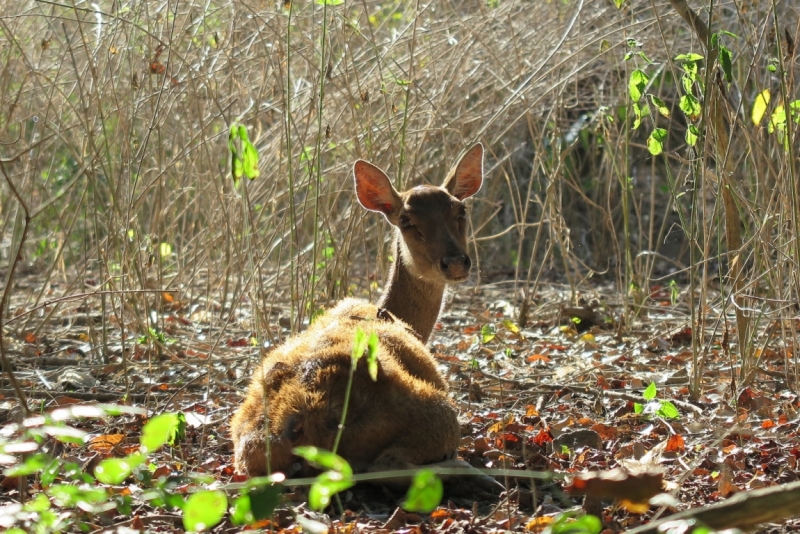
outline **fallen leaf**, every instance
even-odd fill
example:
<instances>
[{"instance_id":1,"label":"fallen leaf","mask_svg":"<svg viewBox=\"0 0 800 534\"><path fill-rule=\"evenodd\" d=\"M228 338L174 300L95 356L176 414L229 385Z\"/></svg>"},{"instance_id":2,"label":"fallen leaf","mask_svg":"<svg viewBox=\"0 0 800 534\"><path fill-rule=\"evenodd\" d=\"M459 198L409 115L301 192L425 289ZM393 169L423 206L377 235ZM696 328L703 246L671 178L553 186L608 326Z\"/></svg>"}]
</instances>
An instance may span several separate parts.
<instances>
[{"instance_id":1,"label":"fallen leaf","mask_svg":"<svg viewBox=\"0 0 800 534\"><path fill-rule=\"evenodd\" d=\"M565 489L572 494L580 494L602 498L610 498L620 501L625 500L631 503L647 503L650 498L662 492L662 485L663 477L662 473L650 472L644 472L635 474L619 468L609 471L589 473L575 478L570 486Z\"/></svg>"},{"instance_id":2,"label":"fallen leaf","mask_svg":"<svg viewBox=\"0 0 800 534\"><path fill-rule=\"evenodd\" d=\"M114 448L124 440L126 436L125 434L105 434L103 435L97 436L91 439L88 444L89 449L107 455L111 454Z\"/></svg>"},{"instance_id":3,"label":"fallen leaf","mask_svg":"<svg viewBox=\"0 0 800 534\"><path fill-rule=\"evenodd\" d=\"M52 406L64 406L69 405L80 404L84 402L73 397L65 396L60 396L53 400Z\"/></svg>"},{"instance_id":4,"label":"fallen leaf","mask_svg":"<svg viewBox=\"0 0 800 534\"><path fill-rule=\"evenodd\" d=\"M526 360L528 363L532 363L537 361L541 361L547 363L551 362L550 358L542 354L534 354L532 355L527 357Z\"/></svg>"},{"instance_id":5,"label":"fallen leaf","mask_svg":"<svg viewBox=\"0 0 800 534\"><path fill-rule=\"evenodd\" d=\"M665 452L685 452L685 442L681 435L675 434L676 435L671 435L667 441Z\"/></svg>"},{"instance_id":6,"label":"fallen leaf","mask_svg":"<svg viewBox=\"0 0 800 534\"><path fill-rule=\"evenodd\" d=\"M162 465L155 469L152 475L153 478L156 479L169 476L172 472L172 469L165 465Z\"/></svg>"},{"instance_id":7,"label":"fallen leaf","mask_svg":"<svg viewBox=\"0 0 800 534\"><path fill-rule=\"evenodd\" d=\"M545 528L551 525L554 521L554 516L541 516L535 518L524 526L528 530L535 532L540 532Z\"/></svg>"},{"instance_id":8,"label":"fallen leaf","mask_svg":"<svg viewBox=\"0 0 800 534\"><path fill-rule=\"evenodd\" d=\"M603 441L612 441L617 439L619 433L617 428L600 423L598 423L591 426L590 429L596 432L600 436Z\"/></svg>"}]
</instances>

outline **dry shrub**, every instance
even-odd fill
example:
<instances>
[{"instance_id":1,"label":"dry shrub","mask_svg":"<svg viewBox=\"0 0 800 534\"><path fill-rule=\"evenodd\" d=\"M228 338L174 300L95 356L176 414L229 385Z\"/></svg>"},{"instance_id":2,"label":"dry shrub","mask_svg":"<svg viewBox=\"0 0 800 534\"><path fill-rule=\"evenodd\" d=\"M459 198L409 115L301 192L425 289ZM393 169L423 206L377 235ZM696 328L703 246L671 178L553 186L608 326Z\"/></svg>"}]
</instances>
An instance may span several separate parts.
<instances>
[{"instance_id":1,"label":"dry shrub","mask_svg":"<svg viewBox=\"0 0 800 534\"><path fill-rule=\"evenodd\" d=\"M384 168L401 188L414 183L439 183L448 166L469 143L482 140L489 150L487 183L472 207L476 254L484 276L494 280L510 276L531 284L544 274L578 285L592 271L604 272L625 285L624 264L639 284L685 265L687 245L673 206L689 172L681 133L686 124L674 106L679 95L674 55L703 48L668 3L628 2L619 11L612 2L452 1L422 3L405 0L347 2L337 5L294 1L290 12L282 2L153 1L67 5L3 0L0 22L0 120L5 171L34 215L22 262L72 292L88 277L110 289L181 288L189 300L207 294L225 311L252 297L266 310L291 298L295 323L324 301L350 294L370 294L387 265L384 221L354 208L350 169L354 159L364 158ZM664 161L652 158L643 147L648 131L629 132L627 80L634 62L622 60L628 50L642 53L659 67L657 92L673 109L668 160L674 182L666 181ZM768 49L769 7L756 2L726 4L717 12L719 25L742 36L734 45L741 56ZM261 177L237 189L231 184L227 135L232 123L246 124L261 156ZM7 265L21 231L19 204L2 181L3 261ZM745 102L768 81L754 73L737 72ZM630 219L623 228L620 187L631 176ZM710 241L720 227L712 193L703 193L712 210L705 223ZM758 146L739 168L768 162L771 148ZM782 21L797 21L796 9L783 6ZM131 296L135 311L146 309L145 297ZM657 254L665 244L673 262L659 262ZM29 294L28 307L41 300L42 291ZM778 172L753 187L770 186Z\"/></svg>"}]
</instances>

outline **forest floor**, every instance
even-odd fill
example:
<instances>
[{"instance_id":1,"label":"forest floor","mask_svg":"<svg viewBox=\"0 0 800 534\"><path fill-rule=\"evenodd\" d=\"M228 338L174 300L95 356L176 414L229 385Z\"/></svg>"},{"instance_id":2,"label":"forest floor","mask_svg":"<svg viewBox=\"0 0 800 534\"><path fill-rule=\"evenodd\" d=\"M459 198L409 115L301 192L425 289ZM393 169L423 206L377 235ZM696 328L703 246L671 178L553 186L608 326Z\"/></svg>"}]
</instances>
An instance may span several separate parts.
<instances>
[{"instance_id":1,"label":"forest floor","mask_svg":"<svg viewBox=\"0 0 800 534\"><path fill-rule=\"evenodd\" d=\"M678 510L719 502L738 492L798 480L798 396L794 391L793 350L784 332L794 332L798 324L764 324L758 336L749 380L742 383L734 320L717 309L706 309L706 328L699 340L701 393L695 401L690 398L693 363L691 322L686 290L653 287L644 305L625 314L615 289L601 287L577 301L567 287L543 286L537 294L526 327L517 325L512 282L473 287L459 287L436 329L430 344L460 409L463 436L458 456L477 467L508 470L510 475L498 478L508 491L494 496L470 484L469 477L447 483L440 507L431 514L407 513L398 508L404 494L381 486L359 485L340 494L340 504L321 514L307 509L304 487L287 493L273 517L257 526L278 531L302 531L297 517L306 517L327 525L331 531L478 532L541 530L559 513L584 505L573 476L618 468L652 477L658 490L672 495L659 506L640 504L651 496L641 481L616 492L617 501L597 499L585 508L599 515L606 529L624 531ZM128 320L124 360L121 328L113 314L108 314L105 345L102 340L100 297L96 296L30 311L24 302L39 288L33 275L18 278L19 290L12 297L5 344L17 378L37 411L90 402L126 403L146 409L148 414L183 411L187 422L186 438L178 445L155 453L151 460L159 475L177 477L188 472L212 475L216 487L243 480L233 471L228 425L261 352L254 342L249 302L242 302L230 318L220 319L220 303L162 293L157 328L149 330ZM145 416L124 415L72 422L91 437L86 444L44 443L42 449L91 473L100 460L135 449ZM181 515L137 501L143 483L132 478L113 490L131 494L135 507L129 515L109 510L89 521L98 531L122 528L181 531ZM0 507L30 500L42 487L38 478L0 478ZM22 421L22 413L7 379L0 386L0 422ZM277 334L287 336L288 310L277 309L269 316ZM226 519L212 530L220 533L241 529ZM770 531L800 529L798 521L773 526ZM526 475L530 471L550 474L535 484ZM174 485L174 492L190 493L192 483Z\"/></svg>"}]
</instances>

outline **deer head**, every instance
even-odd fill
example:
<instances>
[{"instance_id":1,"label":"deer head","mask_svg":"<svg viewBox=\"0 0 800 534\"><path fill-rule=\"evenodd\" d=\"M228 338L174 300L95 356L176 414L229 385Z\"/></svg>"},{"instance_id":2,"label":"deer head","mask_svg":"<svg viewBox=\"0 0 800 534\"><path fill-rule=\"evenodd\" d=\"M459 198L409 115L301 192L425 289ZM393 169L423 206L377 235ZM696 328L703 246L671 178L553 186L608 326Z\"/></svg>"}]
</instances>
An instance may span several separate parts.
<instances>
[{"instance_id":1,"label":"deer head","mask_svg":"<svg viewBox=\"0 0 800 534\"><path fill-rule=\"evenodd\" d=\"M467 279L471 266L471 260L467 252L467 216L464 201L479 191L483 180L483 146L479 143L469 149L451 169L441 187L421 185L404 192L398 192L392 185L386 174L376 166L362 160L357 161L354 166L354 174L357 196L361 205L368 210L382 213L397 230L399 260L414 275L427 281L442 284L458 283Z\"/></svg>"}]
</instances>

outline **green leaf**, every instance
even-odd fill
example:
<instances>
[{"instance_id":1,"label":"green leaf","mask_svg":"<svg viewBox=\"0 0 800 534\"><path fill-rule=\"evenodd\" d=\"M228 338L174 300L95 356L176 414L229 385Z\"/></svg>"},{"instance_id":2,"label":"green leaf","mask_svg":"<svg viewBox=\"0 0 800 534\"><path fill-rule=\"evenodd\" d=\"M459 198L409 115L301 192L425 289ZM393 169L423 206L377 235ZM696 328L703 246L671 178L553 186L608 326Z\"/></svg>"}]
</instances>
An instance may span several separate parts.
<instances>
[{"instance_id":1,"label":"green leaf","mask_svg":"<svg viewBox=\"0 0 800 534\"><path fill-rule=\"evenodd\" d=\"M293 448L293 453L305 459L314 466L327 470L317 477L309 492L309 504L313 509L322 510L329 504L332 496L354 485L352 478L352 469L347 461L334 453L310 446Z\"/></svg>"},{"instance_id":2,"label":"green leaf","mask_svg":"<svg viewBox=\"0 0 800 534\"><path fill-rule=\"evenodd\" d=\"M759 126L766 112L771 96L769 89L766 89L757 95L751 111L751 120L755 126Z\"/></svg>"},{"instance_id":3,"label":"green leaf","mask_svg":"<svg viewBox=\"0 0 800 534\"><path fill-rule=\"evenodd\" d=\"M642 117L648 115L649 109L644 109L636 102L632 103L632 107L634 114L634 122L631 129L635 130L638 129L641 124Z\"/></svg>"},{"instance_id":4,"label":"green leaf","mask_svg":"<svg viewBox=\"0 0 800 534\"><path fill-rule=\"evenodd\" d=\"M696 97L690 94L686 94L681 97L679 104L679 107L690 120L697 120L702 112L702 106Z\"/></svg>"},{"instance_id":5,"label":"green leaf","mask_svg":"<svg viewBox=\"0 0 800 534\"><path fill-rule=\"evenodd\" d=\"M768 126L768 130L770 134L776 131L784 131L786 124L786 114L784 106L778 104L771 115L770 120Z\"/></svg>"},{"instance_id":6,"label":"green leaf","mask_svg":"<svg viewBox=\"0 0 800 534\"><path fill-rule=\"evenodd\" d=\"M685 54L680 54L674 58L676 61L689 62L693 63L704 59L704 56L696 53L689 53Z\"/></svg>"},{"instance_id":7,"label":"green leaf","mask_svg":"<svg viewBox=\"0 0 800 534\"><path fill-rule=\"evenodd\" d=\"M236 124L231 125L229 133L228 146L231 157L231 169L233 181L235 186L238 186L239 181L244 173L243 168L243 162L240 156L236 141L238 137L238 128Z\"/></svg>"},{"instance_id":8,"label":"green leaf","mask_svg":"<svg viewBox=\"0 0 800 534\"><path fill-rule=\"evenodd\" d=\"M35 429L35 433L42 433L53 437L63 442L81 445L85 443L87 433L72 427L64 425L46 425Z\"/></svg>"},{"instance_id":9,"label":"green leaf","mask_svg":"<svg viewBox=\"0 0 800 534\"><path fill-rule=\"evenodd\" d=\"M187 531L194 531L207 530L213 527L219 523L225 515L227 508L227 496L222 490L210 490L193 494L189 496L183 509L184 513L183 521L184 527Z\"/></svg>"},{"instance_id":10,"label":"green leaf","mask_svg":"<svg viewBox=\"0 0 800 534\"><path fill-rule=\"evenodd\" d=\"M720 65L723 71L725 78L728 82L732 82L732 56L730 50L723 45L719 48L719 57Z\"/></svg>"},{"instance_id":11,"label":"green leaf","mask_svg":"<svg viewBox=\"0 0 800 534\"><path fill-rule=\"evenodd\" d=\"M687 75L683 75L681 79L682 88L686 94L691 94L693 83L694 85L694 80L693 76Z\"/></svg>"},{"instance_id":12,"label":"green leaf","mask_svg":"<svg viewBox=\"0 0 800 534\"><path fill-rule=\"evenodd\" d=\"M315 480L309 491L309 504L312 509L318 510L322 510L329 505L332 496L353 486L354 484L350 474L345 474L338 471L326 471L319 475Z\"/></svg>"},{"instance_id":13,"label":"green leaf","mask_svg":"<svg viewBox=\"0 0 800 534\"><path fill-rule=\"evenodd\" d=\"M550 528L551 534L598 534L602 529L602 523L598 518L592 515L586 515L573 519L567 514L562 514Z\"/></svg>"},{"instance_id":14,"label":"green leaf","mask_svg":"<svg viewBox=\"0 0 800 534\"><path fill-rule=\"evenodd\" d=\"M668 401L662 401L658 410L657 415L667 419L677 419L680 417L680 413L672 402Z\"/></svg>"},{"instance_id":15,"label":"green leaf","mask_svg":"<svg viewBox=\"0 0 800 534\"><path fill-rule=\"evenodd\" d=\"M520 333L520 329L518 325L512 321L507 319L506 319L502 321L502 325L503 325L505 329L513 333L514 334L518 334Z\"/></svg>"},{"instance_id":16,"label":"green leaf","mask_svg":"<svg viewBox=\"0 0 800 534\"><path fill-rule=\"evenodd\" d=\"M643 398L648 401L655 399L657 393L657 389L655 383L651 382L645 390L642 395Z\"/></svg>"},{"instance_id":17,"label":"green leaf","mask_svg":"<svg viewBox=\"0 0 800 534\"><path fill-rule=\"evenodd\" d=\"M275 509L280 502L282 492L284 488L281 484L275 483L268 486L263 486L250 490L249 495L249 509L251 510L254 520L259 520L271 518Z\"/></svg>"},{"instance_id":18,"label":"green leaf","mask_svg":"<svg viewBox=\"0 0 800 534\"><path fill-rule=\"evenodd\" d=\"M40 471L49 465L51 459L47 454L39 453L26 458L22 464L9 468L3 473L8 477L19 477L34 474Z\"/></svg>"},{"instance_id":19,"label":"green leaf","mask_svg":"<svg viewBox=\"0 0 800 534\"><path fill-rule=\"evenodd\" d=\"M95 477L102 483L112 485L117 485L122 483L132 472L136 467L143 463L145 459L144 455L138 454L134 454L123 458L111 458L101 461L94 470Z\"/></svg>"},{"instance_id":20,"label":"green leaf","mask_svg":"<svg viewBox=\"0 0 800 534\"><path fill-rule=\"evenodd\" d=\"M650 135L647 140L647 145L649 150L652 155L660 155L663 151L663 143L667 136L667 130L662 128L656 128Z\"/></svg>"},{"instance_id":21,"label":"green leaf","mask_svg":"<svg viewBox=\"0 0 800 534\"><path fill-rule=\"evenodd\" d=\"M426 513L432 512L440 504L443 494L443 486L442 482L435 472L429 469L422 469L416 473L409 489L402 507L408 511Z\"/></svg>"},{"instance_id":22,"label":"green leaf","mask_svg":"<svg viewBox=\"0 0 800 534\"><path fill-rule=\"evenodd\" d=\"M354 366L358 361L364 354L367 348L367 337L365 333L361 328L357 328L354 337L353 344L353 348L351 354L351 361Z\"/></svg>"},{"instance_id":23,"label":"green leaf","mask_svg":"<svg viewBox=\"0 0 800 534\"><path fill-rule=\"evenodd\" d=\"M629 93L630 97L633 102L638 102L643 95L647 84L649 81L649 76L641 70L637 69L631 73L629 80Z\"/></svg>"},{"instance_id":24,"label":"green leaf","mask_svg":"<svg viewBox=\"0 0 800 534\"><path fill-rule=\"evenodd\" d=\"M243 163L241 159L237 157L232 159L232 172L234 180L234 186L238 186L239 181L244 174L244 170Z\"/></svg>"},{"instance_id":25,"label":"green leaf","mask_svg":"<svg viewBox=\"0 0 800 534\"><path fill-rule=\"evenodd\" d=\"M53 459L48 466L41 470L39 477L39 479L44 489L52 485L57 479L61 477L61 466L64 462L60 459ZM75 464L70 463L66 463L64 471L66 473L71 473L71 471L77 467Z\"/></svg>"},{"instance_id":26,"label":"green leaf","mask_svg":"<svg viewBox=\"0 0 800 534\"><path fill-rule=\"evenodd\" d=\"M40 492L36 493L32 500L25 503L23 510L30 512L43 512L51 507L50 501L44 493Z\"/></svg>"},{"instance_id":27,"label":"green leaf","mask_svg":"<svg viewBox=\"0 0 800 534\"><path fill-rule=\"evenodd\" d=\"M486 344L492 341L496 336L496 327L492 324L488 323L481 326L481 339L483 344Z\"/></svg>"},{"instance_id":28,"label":"green leaf","mask_svg":"<svg viewBox=\"0 0 800 534\"><path fill-rule=\"evenodd\" d=\"M700 133L699 129L695 126L690 124L687 129L685 137L687 144L694 147L699 139Z\"/></svg>"},{"instance_id":29,"label":"green leaf","mask_svg":"<svg viewBox=\"0 0 800 534\"><path fill-rule=\"evenodd\" d=\"M171 255L172 253L172 247L169 243L163 242L159 244L159 253L161 257L167 257Z\"/></svg>"},{"instance_id":30,"label":"green leaf","mask_svg":"<svg viewBox=\"0 0 800 534\"><path fill-rule=\"evenodd\" d=\"M321 469L337 471L347 476L352 476L352 470L348 462L341 457L334 453L326 450L311 446L295 447L292 452L296 455L303 458Z\"/></svg>"},{"instance_id":31,"label":"green leaf","mask_svg":"<svg viewBox=\"0 0 800 534\"><path fill-rule=\"evenodd\" d=\"M378 373L378 337L375 332L371 332L367 342L368 350L367 348L368 355L367 359L368 365L368 371L370 376L374 382L377 381Z\"/></svg>"},{"instance_id":32,"label":"green leaf","mask_svg":"<svg viewBox=\"0 0 800 534\"><path fill-rule=\"evenodd\" d=\"M316 0L316 4L321 5L325 5L334 6L342 4L345 0Z\"/></svg>"},{"instance_id":33,"label":"green leaf","mask_svg":"<svg viewBox=\"0 0 800 534\"><path fill-rule=\"evenodd\" d=\"M143 428L140 440L144 454L151 453L157 450L165 444L174 445L178 439L182 438L185 433L185 415L169 413L155 416L146 423Z\"/></svg>"},{"instance_id":34,"label":"green leaf","mask_svg":"<svg viewBox=\"0 0 800 534\"><path fill-rule=\"evenodd\" d=\"M800 100L795 100L791 102L790 101L789 108L793 117L797 122L799 118L800 120Z\"/></svg>"},{"instance_id":35,"label":"green leaf","mask_svg":"<svg viewBox=\"0 0 800 534\"><path fill-rule=\"evenodd\" d=\"M642 404L638 403L634 403L633 405L635 414L642 414L644 410L644 406Z\"/></svg>"},{"instance_id":36,"label":"green leaf","mask_svg":"<svg viewBox=\"0 0 800 534\"><path fill-rule=\"evenodd\" d=\"M50 415L54 421L60 421L77 418L97 418L107 416L116 416L124 414L131 414L142 415L146 414L146 410L137 407L109 404L97 404L95 405L78 405L66 408L60 408L53 411Z\"/></svg>"},{"instance_id":37,"label":"green leaf","mask_svg":"<svg viewBox=\"0 0 800 534\"><path fill-rule=\"evenodd\" d=\"M243 170L245 175L251 180L257 178L260 174L258 166L259 156L258 151L250 141L246 139L247 140L243 140Z\"/></svg>"},{"instance_id":38,"label":"green leaf","mask_svg":"<svg viewBox=\"0 0 800 534\"><path fill-rule=\"evenodd\" d=\"M258 168L259 155L257 150L249 139L247 129L244 125L238 124L232 124L229 133L228 146L231 156L231 166L234 183L237 187L241 176L246 176L251 180L259 176L260 172Z\"/></svg>"},{"instance_id":39,"label":"green leaf","mask_svg":"<svg viewBox=\"0 0 800 534\"><path fill-rule=\"evenodd\" d=\"M52 497L57 505L66 507L70 507L78 505L91 505L101 503L107 500L108 496L104 489L85 485L77 486L69 484L61 484L52 486L47 490L47 494Z\"/></svg>"},{"instance_id":40,"label":"green leaf","mask_svg":"<svg viewBox=\"0 0 800 534\"><path fill-rule=\"evenodd\" d=\"M666 104L659 98L657 96L650 94L649 96L652 104L657 110L659 114L666 118L670 118L670 111Z\"/></svg>"},{"instance_id":41,"label":"green leaf","mask_svg":"<svg viewBox=\"0 0 800 534\"><path fill-rule=\"evenodd\" d=\"M255 518L251 510L251 500L250 495L242 495L234 500L233 505L233 510L231 514L231 520L234 525L239 526L247 525L255 522Z\"/></svg>"},{"instance_id":42,"label":"green leaf","mask_svg":"<svg viewBox=\"0 0 800 534\"><path fill-rule=\"evenodd\" d=\"M614 0L615 7L619 10L621 7L625 0Z\"/></svg>"}]
</instances>

